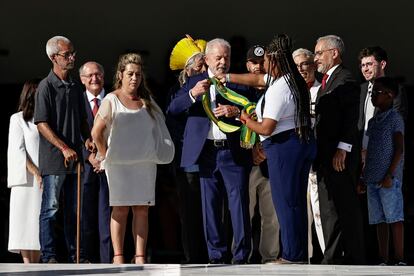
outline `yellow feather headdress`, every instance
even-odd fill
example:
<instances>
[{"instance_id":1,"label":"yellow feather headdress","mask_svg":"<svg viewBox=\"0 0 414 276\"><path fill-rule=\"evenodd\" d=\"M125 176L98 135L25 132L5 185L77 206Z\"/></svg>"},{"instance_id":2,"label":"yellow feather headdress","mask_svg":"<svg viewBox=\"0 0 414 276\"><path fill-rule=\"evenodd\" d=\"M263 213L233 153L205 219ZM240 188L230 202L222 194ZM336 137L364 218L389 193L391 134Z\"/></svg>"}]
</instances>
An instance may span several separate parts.
<instances>
[{"instance_id":1,"label":"yellow feather headdress","mask_svg":"<svg viewBox=\"0 0 414 276\"><path fill-rule=\"evenodd\" d=\"M205 49L207 41L200 39L194 40L188 35L186 35L186 38L181 39L174 47L171 53L170 58L170 66L171 70L182 70L185 66L190 58L199 53L203 53Z\"/></svg>"}]
</instances>

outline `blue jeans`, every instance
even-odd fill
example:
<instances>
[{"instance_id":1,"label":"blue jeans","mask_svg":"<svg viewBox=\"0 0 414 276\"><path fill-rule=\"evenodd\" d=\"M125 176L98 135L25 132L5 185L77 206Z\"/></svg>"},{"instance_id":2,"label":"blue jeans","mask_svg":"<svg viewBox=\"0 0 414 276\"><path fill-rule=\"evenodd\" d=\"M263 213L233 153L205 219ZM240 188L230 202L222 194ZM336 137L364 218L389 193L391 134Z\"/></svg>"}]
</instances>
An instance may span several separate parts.
<instances>
[{"instance_id":1,"label":"blue jeans","mask_svg":"<svg viewBox=\"0 0 414 276\"><path fill-rule=\"evenodd\" d=\"M74 262L76 259L76 244L75 240L76 232L76 204L77 182L76 174L62 174L60 175L46 175L42 177L43 183L42 201L40 215L40 228L39 230L41 250L42 256L41 255L42 262L47 262L52 258L56 258L56 239L54 231L57 212L59 208L59 199L61 191L62 190L64 198L63 212L64 218L64 231L66 244L69 257L69 262Z\"/></svg>"}]
</instances>

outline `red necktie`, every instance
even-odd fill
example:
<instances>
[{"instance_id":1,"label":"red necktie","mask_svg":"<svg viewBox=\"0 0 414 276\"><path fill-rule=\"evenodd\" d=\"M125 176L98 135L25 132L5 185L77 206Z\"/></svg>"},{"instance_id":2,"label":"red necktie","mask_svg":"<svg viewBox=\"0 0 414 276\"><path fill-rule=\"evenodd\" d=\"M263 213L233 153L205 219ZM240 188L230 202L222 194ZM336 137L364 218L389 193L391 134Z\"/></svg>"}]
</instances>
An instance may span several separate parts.
<instances>
[{"instance_id":1,"label":"red necktie","mask_svg":"<svg viewBox=\"0 0 414 276\"><path fill-rule=\"evenodd\" d=\"M307 85L308 89L312 88L314 84L314 81L310 81L312 82L308 82Z\"/></svg>"},{"instance_id":2,"label":"red necktie","mask_svg":"<svg viewBox=\"0 0 414 276\"><path fill-rule=\"evenodd\" d=\"M322 89L325 89L326 83L329 76L328 74L324 74L323 78L322 79Z\"/></svg>"},{"instance_id":3,"label":"red necktie","mask_svg":"<svg viewBox=\"0 0 414 276\"><path fill-rule=\"evenodd\" d=\"M92 112L94 117L95 117L98 111L99 107L99 99L97 98L95 98L93 99L94 105Z\"/></svg>"}]
</instances>

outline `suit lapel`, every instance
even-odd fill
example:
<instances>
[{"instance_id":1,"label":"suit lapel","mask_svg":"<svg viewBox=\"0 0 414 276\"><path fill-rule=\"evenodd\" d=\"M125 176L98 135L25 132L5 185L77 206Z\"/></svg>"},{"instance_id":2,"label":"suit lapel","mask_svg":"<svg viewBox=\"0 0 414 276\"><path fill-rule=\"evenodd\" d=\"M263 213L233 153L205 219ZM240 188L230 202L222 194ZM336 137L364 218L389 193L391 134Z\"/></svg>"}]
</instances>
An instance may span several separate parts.
<instances>
[{"instance_id":1,"label":"suit lapel","mask_svg":"<svg viewBox=\"0 0 414 276\"><path fill-rule=\"evenodd\" d=\"M334 84L337 77L339 73L342 69L342 65L339 65L333 72L329 78L324 89L323 90L321 85L319 89L319 91L318 89L316 104L318 103L320 97L324 96L325 94L329 94L332 90L334 88Z\"/></svg>"}]
</instances>

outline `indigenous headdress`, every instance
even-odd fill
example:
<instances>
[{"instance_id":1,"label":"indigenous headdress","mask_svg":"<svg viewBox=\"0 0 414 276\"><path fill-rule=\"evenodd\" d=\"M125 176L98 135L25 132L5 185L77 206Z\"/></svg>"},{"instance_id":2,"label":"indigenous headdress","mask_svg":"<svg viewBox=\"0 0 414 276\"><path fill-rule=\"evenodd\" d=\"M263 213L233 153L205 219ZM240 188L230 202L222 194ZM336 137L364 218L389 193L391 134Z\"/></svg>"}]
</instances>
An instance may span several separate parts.
<instances>
[{"instance_id":1,"label":"indigenous headdress","mask_svg":"<svg viewBox=\"0 0 414 276\"><path fill-rule=\"evenodd\" d=\"M194 40L188 35L186 35L186 38L181 39L174 47L171 53L170 58L170 66L171 70L180 70L184 69L189 59L195 55L200 53L204 53L207 41L200 39Z\"/></svg>"}]
</instances>

